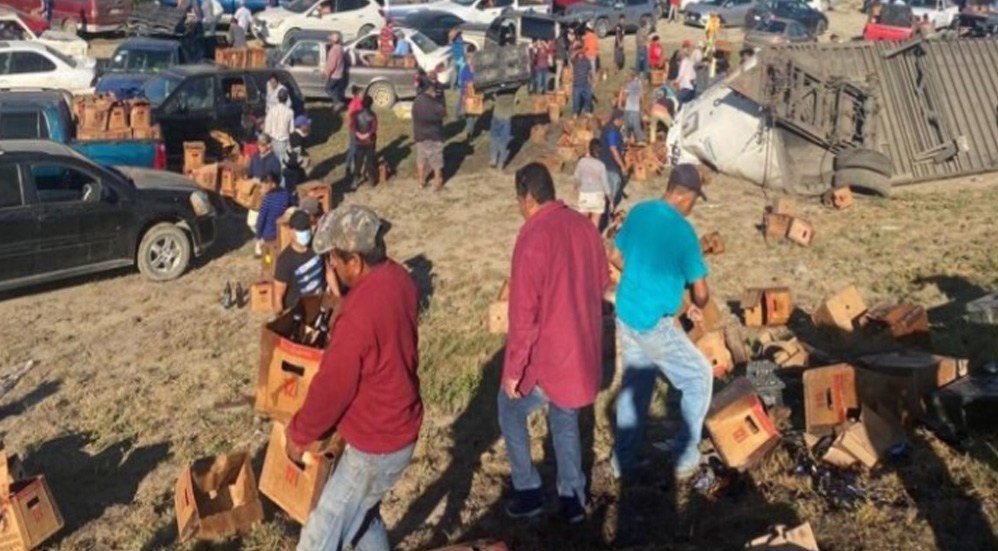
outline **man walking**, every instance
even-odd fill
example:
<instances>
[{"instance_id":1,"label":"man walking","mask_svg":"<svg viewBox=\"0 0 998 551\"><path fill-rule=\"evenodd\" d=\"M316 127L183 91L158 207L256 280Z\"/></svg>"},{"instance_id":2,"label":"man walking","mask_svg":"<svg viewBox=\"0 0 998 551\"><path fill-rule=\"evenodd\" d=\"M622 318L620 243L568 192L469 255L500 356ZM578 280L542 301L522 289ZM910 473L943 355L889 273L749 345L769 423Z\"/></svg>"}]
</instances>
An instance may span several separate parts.
<instances>
[{"instance_id":1,"label":"man walking","mask_svg":"<svg viewBox=\"0 0 998 551\"><path fill-rule=\"evenodd\" d=\"M377 141L378 119L372 109L373 101L370 95L365 95L363 99L363 105L361 110L350 116L349 129L354 138L356 146L355 161L351 189L356 190L359 186L362 179L366 179L371 186L377 185L376 151Z\"/></svg>"},{"instance_id":2,"label":"man walking","mask_svg":"<svg viewBox=\"0 0 998 551\"><path fill-rule=\"evenodd\" d=\"M443 181L442 172L444 164L443 157L443 123L446 116L446 107L440 97L442 93L437 82L432 82L414 99L412 112L414 141L416 146L416 165L417 179L421 187L426 187L425 171L427 166L433 171L434 191L442 189Z\"/></svg>"},{"instance_id":3,"label":"man walking","mask_svg":"<svg viewBox=\"0 0 998 551\"><path fill-rule=\"evenodd\" d=\"M712 392L712 366L675 322L687 288L692 288L692 303L700 309L710 300L706 277L708 273L694 228L687 219L698 199L704 197L699 173L692 164L680 164L671 171L664 197L641 202L630 211L615 239L611 262L623 271L616 295L617 326L623 364L622 383L616 406L616 431L612 464L615 476L626 475L637 466L636 450L640 441L657 374L661 372L673 387L681 392L681 411L683 426L673 444L673 464L675 476L681 481L696 473L700 459L698 447ZM694 321L702 315L695 308L690 314Z\"/></svg>"},{"instance_id":4,"label":"man walking","mask_svg":"<svg viewBox=\"0 0 998 551\"><path fill-rule=\"evenodd\" d=\"M344 58L344 53L341 41L341 36L339 32L334 32L329 35L330 45L324 70L324 74L327 81L327 91L333 103L334 110L340 110L345 102L344 93L346 81L344 71L345 67Z\"/></svg>"},{"instance_id":5,"label":"man walking","mask_svg":"<svg viewBox=\"0 0 998 551\"><path fill-rule=\"evenodd\" d=\"M603 130L601 135L602 149L601 159L605 165L612 194L609 207L612 212L620 200L623 184L623 177L627 173L627 169L624 158L625 157L624 142L621 130L624 123L624 113L619 109L614 109L610 120Z\"/></svg>"},{"instance_id":6,"label":"man walking","mask_svg":"<svg viewBox=\"0 0 998 551\"><path fill-rule=\"evenodd\" d=\"M295 235L289 246L280 252L275 265L274 286L274 295L284 311L295 307L302 296L324 294L327 285L326 278L327 274L323 259L310 248L312 236L310 215L303 210L294 210L288 222Z\"/></svg>"},{"instance_id":7,"label":"man walking","mask_svg":"<svg viewBox=\"0 0 998 551\"><path fill-rule=\"evenodd\" d=\"M573 53L572 66L572 76L573 80L572 95L573 113L576 118L584 112L593 113L593 76L589 60L584 56L582 48L576 48Z\"/></svg>"},{"instance_id":8,"label":"man walking","mask_svg":"<svg viewBox=\"0 0 998 551\"><path fill-rule=\"evenodd\" d=\"M511 91L502 91L495 94L489 134L490 158L490 168L504 169L508 160L509 146L512 135L512 119L516 102L515 98L516 90Z\"/></svg>"},{"instance_id":9,"label":"man walking","mask_svg":"<svg viewBox=\"0 0 998 551\"><path fill-rule=\"evenodd\" d=\"M647 78L649 74L648 59L648 48L649 34L648 23L646 20L642 20L635 35L636 47L636 69L643 77Z\"/></svg>"},{"instance_id":10,"label":"man walking","mask_svg":"<svg viewBox=\"0 0 998 551\"><path fill-rule=\"evenodd\" d=\"M279 90L277 97L278 102L267 110L265 116L263 130L271 139L274 152L282 163L286 162L290 136L294 129L294 113L289 104L289 97L287 89Z\"/></svg>"},{"instance_id":11,"label":"man walking","mask_svg":"<svg viewBox=\"0 0 998 551\"><path fill-rule=\"evenodd\" d=\"M697 76L695 66L695 61L690 50L692 44L688 41L684 41L681 52L681 59L676 80L676 85L680 107L693 100L696 95L696 82Z\"/></svg>"},{"instance_id":12,"label":"man walking","mask_svg":"<svg viewBox=\"0 0 998 551\"><path fill-rule=\"evenodd\" d=\"M424 415L418 380L418 292L411 277L404 267L387 258L380 218L368 207L349 205L325 215L318 224L311 244L315 254L324 255L341 287L348 289L332 326L328 345L301 409L293 417L287 429L287 454L291 460L302 463L302 449L334 429L348 445L302 530L298 551L333 551L342 549L387 550L391 549L379 510L379 503L398 480L410 461Z\"/></svg>"},{"instance_id":13,"label":"man walking","mask_svg":"<svg viewBox=\"0 0 998 551\"><path fill-rule=\"evenodd\" d=\"M306 141L310 132L311 119L304 115L299 115L294 121L295 130L290 136L288 149L285 162L283 176L286 188L293 191L301 183L306 179L307 173L311 167L311 160L306 148Z\"/></svg>"},{"instance_id":14,"label":"man walking","mask_svg":"<svg viewBox=\"0 0 998 551\"><path fill-rule=\"evenodd\" d=\"M636 71L633 71L623 89L622 100L618 107L624 110L625 118L625 131L639 144L645 142L646 137L642 127L641 114L641 105L643 93L643 88L640 76Z\"/></svg>"},{"instance_id":15,"label":"man walking","mask_svg":"<svg viewBox=\"0 0 998 551\"><path fill-rule=\"evenodd\" d=\"M526 221L519 232L513 254L510 286L509 329L498 406L499 422L511 466L514 495L505 512L513 518L536 516L543 511L544 501L540 477L532 461L527 417L536 410L548 405L548 419L558 465L557 486L562 515L570 522L579 522L585 519L586 477L582 470L578 418L579 409L590 406L598 393L602 371L602 295L610 280L604 246L597 230L586 218L556 199L552 178L543 164L531 163L517 171L515 185L519 209Z\"/></svg>"},{"instance_id":16,"label":"man walking","mask_svg":"<svg viewBox=\"0 0 998 551\"><path fill-rule=\"evenodd\" d=\"M622 70L626 63L624 47L625 31L625 15L620 15L618 22L614 30L614 61L618 72Z\"/></svg>"}]
</instances>

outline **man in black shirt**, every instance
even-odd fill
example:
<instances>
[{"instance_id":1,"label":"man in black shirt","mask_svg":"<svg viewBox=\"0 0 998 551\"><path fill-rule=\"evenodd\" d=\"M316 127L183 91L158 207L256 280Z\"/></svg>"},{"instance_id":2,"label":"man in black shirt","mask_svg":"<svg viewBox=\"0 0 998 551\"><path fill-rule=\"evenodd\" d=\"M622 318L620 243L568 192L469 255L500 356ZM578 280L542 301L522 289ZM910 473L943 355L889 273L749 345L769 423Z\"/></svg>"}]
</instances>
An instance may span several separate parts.
<instances>
[{"instance_id":1,"label":"man in black shirt","mask_svg":"<svg viewBox=\"0 0 998 551\"><path fill-rule=\"evenodd\" d=\"M287 310L295 306L301 296L325 293L327 286L327 276L323 259L313 251L310 245L312 236L310 215L302 210L297 210L291 216L290 225L295 235L290 244L278 257L275 269L275 295L282 301L283 309Z\"/></svg>"},{"instance_id":2,"label":"man in black shirt","mask_svg":"<svg viewBox=\"0 0 998 551\"><path fill-rule=\"evenodd\" d=\"M416 165L417 179L422 187L426 186L425 171L428 164L433 173L434 190L439 191L443 184L443 126L446 115L446 107L442 100L442 92L436 84L427 87L414 101L412 111L414 140L416 147Z\"/></svg>"},{"instance_id":3,"label":"man in black shirt","mask_svg":"<svg viewBox=\"0 0 998 551\"><path fill-rule=\"evenodd\" d=\"M295 130L289 136L288 146L283 175L286 188L293 191L297 185L304 181L310 168L310 158L305 146L306 139L310 131L311 121L307 116L300 115L294 119Z\"/></svg>"}]
</instances>

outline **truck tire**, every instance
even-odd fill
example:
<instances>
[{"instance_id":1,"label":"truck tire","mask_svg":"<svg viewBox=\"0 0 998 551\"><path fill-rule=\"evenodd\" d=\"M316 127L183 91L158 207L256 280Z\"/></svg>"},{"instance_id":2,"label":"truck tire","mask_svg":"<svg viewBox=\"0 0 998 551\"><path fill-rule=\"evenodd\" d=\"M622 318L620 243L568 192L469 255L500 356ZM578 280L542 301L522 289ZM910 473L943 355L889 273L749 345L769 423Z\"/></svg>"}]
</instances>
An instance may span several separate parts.
<instances>
[{"instance_id":1,"label":"truck tire","mask_svg":"<svg viewBox=\"0 0 998 551\"><path fill-rule=\"evenodd\" d=\"M377 109L390 109L395 103L397 96L393 86L386 82L375 82L368 86L366 94L372 98L373 106Z\"/></svg>"},{"instance_id":2,"label":"truck tire","mask_svg":"<svg viewBox=\"0 0 998 551\"><path fill-rule=\"evenodd\" d=\"M870 149L858 148L844 150L836 155L834 166L835 170L847 169L851 168L862 169L878 173L888 177L893 175L891 160L887 155Z\"/></svg>"},{"instance_id":3,"label":"truck tire","mask_svg":"<svg viewBox=\"0 0 998 551\"><path fill-rule=\"evenodd\" d=\"M884 197L889 197L892 191L889 177L883 174L863 168L843 168L835 171L833 184L835 188L845 186L867 192Z\"/></svg>"},{"instance_id":4,"label":"truck tire","mask_svg":"<svg viewBox=\"0 0 998 551\"><path fill-rule=\"evenodd\" d=\"M599 38L605 38L609 34L610 28L608 18L602 17L597 19L594 25L596 33Z\"/></svg>"},{"instance_id":5,"label":"truck tire","mask_svg":"<svg viewBox=\"0 0 998 551\"><path fill-rule=\"evenodd\" d=\"M158 282L176 279L185 272L191 261L191 244L185 231L173 223L160 223L151 227L143 236L138 248L136 261L139 271L149 279Z\"/></svg>"}]
</instances>

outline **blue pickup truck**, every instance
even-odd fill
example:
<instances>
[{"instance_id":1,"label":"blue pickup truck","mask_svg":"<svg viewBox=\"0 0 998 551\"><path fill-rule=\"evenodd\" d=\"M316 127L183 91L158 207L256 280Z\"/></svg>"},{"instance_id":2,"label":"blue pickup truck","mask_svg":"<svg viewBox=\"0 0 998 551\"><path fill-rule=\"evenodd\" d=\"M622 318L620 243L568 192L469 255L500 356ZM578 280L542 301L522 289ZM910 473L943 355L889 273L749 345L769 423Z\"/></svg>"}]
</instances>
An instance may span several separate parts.
<instances>
[{"instance_id":1,"label":"blue pickup truck","mask_svg":"<svg viewBox=\"0 0 998 551\"><path fill-rule=\"evenodd\" d=\"M204 52L198 48L199 44L192 44L186 41L156 38L130 38L120 43L109 60L101 67L102 73L96 87L96 93L111 93L120 99L129 99L141 96L144 83L157 74L178 65L196 63L204 60Z\"/></svg>"},{"instance_id":2,"label":"blue pickup truck","mask_svg":"<svg viewBox=\"0 0 998 551\"><path fill-rule=\"evenodd\" d=\"M80 141L75 139L75 126L68 94L58 91L0 91L0 140L15 139L47 139L67 145L99 164L109 166L129 166L159 169L166 169L166 153L162 142L157 140L108 140Z\"/></svg>"}]
</instances>

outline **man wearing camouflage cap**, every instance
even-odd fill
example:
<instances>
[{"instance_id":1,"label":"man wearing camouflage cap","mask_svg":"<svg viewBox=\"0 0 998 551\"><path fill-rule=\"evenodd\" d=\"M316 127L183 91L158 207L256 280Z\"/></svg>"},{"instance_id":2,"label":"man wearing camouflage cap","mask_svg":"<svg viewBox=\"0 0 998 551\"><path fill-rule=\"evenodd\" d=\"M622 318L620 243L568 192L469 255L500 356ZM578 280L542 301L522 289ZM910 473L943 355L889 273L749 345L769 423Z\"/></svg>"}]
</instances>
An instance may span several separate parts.
<instances>
[{"instance_id":1,"label":"man wearing camouflage cap","mask_svg":"<svg viewBox=\"0 0 998 551\"><path fill-rule=\"evenodd\" d=\"M330 330L329 343L302 407L292 419L287 430L287 454L293 461L302 462L302 449L335 429L347 443L346 449L303 529L298 550L391 549L378 511L379 503L409 464L421 425L423 410L418 381L418 293L412 278L402 266L386 257L382 221L371 208L351 204L324 215L317 225L312 243L315 253L324 256L344 295L339 310Z\"/></svg>"}]
</instances>

